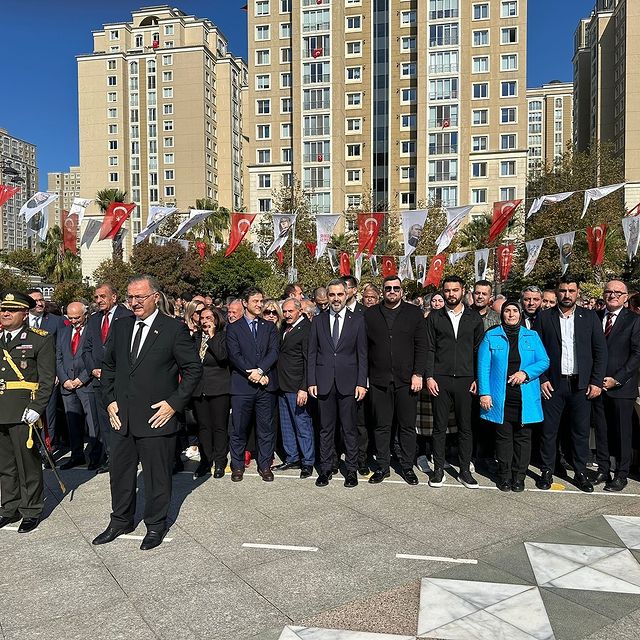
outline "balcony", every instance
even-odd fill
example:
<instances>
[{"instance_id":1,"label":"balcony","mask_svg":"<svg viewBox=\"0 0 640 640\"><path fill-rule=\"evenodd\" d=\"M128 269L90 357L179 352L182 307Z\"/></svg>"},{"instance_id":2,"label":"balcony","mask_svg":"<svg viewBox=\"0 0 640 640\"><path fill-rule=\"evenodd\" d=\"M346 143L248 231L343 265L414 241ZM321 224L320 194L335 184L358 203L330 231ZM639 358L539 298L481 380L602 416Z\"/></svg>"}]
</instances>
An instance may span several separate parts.
<instances>
[{"instance_id":1,"label":"balcony","mask_svg":"<svg viewBox=\"0 0 640 640\"><path fill-rule=\"evenodd\" d=\"M453 116L449 118L431 119L428 120L428 128L448 128L443 126L446 121L450 122L449 123L449 127L458 127L458 116Z\"/></svg>"},{"instance_id":2,"label":"balcony","mask_svg":"<svg viewBox=\"0 0 640 640\"><path fill-rule=\"evenodd\" d=\"M458 154L458 150L457 145L431 145L430 143L428 154L432 155Z\"/></svg>"},{"instance_id":3,"label":"balcony","mask_svg":"<svg viewBox=\"0 0 640 640\"><path fill-rule=\"evenodd\" d=\"M429 92L429 100L451 100L458 99L458 90L452 90L447 93Z\"/></svg>"},{"instance_id":4,"label":"balcony","mask_svg":"<svg viewBox=\"0 0 640 640\"><path fill-rule=\"evenodd\" d=\"M310 74L308 75L303 75L303 84L306 85L311 84L315 84L330 83L330 74Z\"/></svg>"},{"instance_id":5,"label":"balcony","mask_svg":"<svg viewBox=\"0 0 640 640\"><path fill-rule=\"evenodd\" d=\"M428 181L431 182L438 182L457 181L458 178L457 173L451 172L446 172L444 173L429 174Z\"/></svg>"},{"instance_id":6,"label":"balcony","mask_svg":"<svg viewBox=\"0 0 640 640\"><path fill-rule=\"evenodd\" d=\"M307 101L303 102L303 109L306 110L329 109L331 105L330 100L315 100Z\"/></svg>"},{"instance_id":7,"label":"balcony","mask_svg":"<svg viewBox=\"0 0 640 640\"><path fill-rule=\"evenodd\" d=\"M302 0L302 6L305 7L313 6L328 5L330 4L330 0Z\"/></svg>"},{"instance_id":8,"label":"balcony","mask_svg":"<svg viewBox=\"0 0 640 640\"><path fill-rule=\"evenodd\" d=\"M307 189L326 188L331 188L331 182L328 178L327 180L321 179L313 179L309 180L303 180L303 188Z\"/></svg>"},{"instance_id":9,"label":"balcony","mask_svg":"<svg viewBox=\"0 0 640 640\"><path fill-rule=\"evenodd\" d=\"M452 64L446 64L430 65L428 68L430 74L449 73L458 73L459 69L459 65L456 63Z\"/></svg>"},{"instance_id":10,"label":"balcony","mask_svg":"<svg viewBox=\"0 0 640 640\"><path fill-rule=\"evenodd\" d=\"M303 33L309 33L321 31L329 31L331 24L329 21L313 24L307 24L303 25L303 30L302 28Z\"/></svg>"},{"instance_id":11,"label":"balcony","mask_svg":"<svg viewBox=\"0 0 640 640\"><path fill-rule=\"evenodd\" d=\"M456 34L455 36L445 36L438 38L432 39L428 42L430 47L441 46L458 46L459 42L459 38Z\"/></svg>"},{"instance_id":12,"label":"balcony","mask_svg":"<svg viewBox=\"0 0 640 640\"><path fill-rule=\"evenodd\" d=\"M329 152L324 153L320 152L320 153L303 154L303 162L308 163L315 163L328 162L331 160L331 156Z\"/></svg>"},{"instance_id":13,"label":"balcony","mask_svg":"<svg viewBox=\"0 0 640 640\"><path fill-rule=\"evenodd\" d=\"M316 136L321 135L326 136L330 135L330 126L320 126L318 127L308 127L303 129L303 136Z\"/></svg>"}]
</instances>

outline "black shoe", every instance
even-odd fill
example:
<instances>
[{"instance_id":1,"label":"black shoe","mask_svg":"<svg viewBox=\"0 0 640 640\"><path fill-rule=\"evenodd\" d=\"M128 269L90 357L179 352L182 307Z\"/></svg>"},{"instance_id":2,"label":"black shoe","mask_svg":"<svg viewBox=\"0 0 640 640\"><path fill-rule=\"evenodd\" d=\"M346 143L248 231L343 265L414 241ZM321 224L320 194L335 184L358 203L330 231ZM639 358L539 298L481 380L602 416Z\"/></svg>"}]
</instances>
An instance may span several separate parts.
<instances>
[{"instance_id":1,"label":"black shoe","mask_svg":"<svg viewBox=\"0 0 640 640\"><path fill-rule=\"evenodd\" d=\"M627 486L628 482L626 478L618 476L614 476L614 478L606 483L604 490L610 492L618 492L623 490Z\"/></svg>"},{"instance_id":2,"label":"black shoe","mask_svg":"<svg viewBox=\"0 0 640 640\"><path fill-rule=\"evenodd\" d=\"M283 471L291 469L300 469L302 464L298 461L289 463L285 462L271 467L271 471Z\"/></svg>"},{"instance_id":3,"label":"black shoe","mask_svg":"<svg viewBox=\"0 0 640 640\"><path fill-rule=\"evenodd\" d=\"M225 467L215 467L213 475L213 478L218 479L224 477L225 473Z\"/></svg>"},{"instance_id":4,"label":"black shoe","mask_svg":"<svg viewBox=\"0 0 640 640\"><path fill-rule=\"evenodd\" d=\"M595 486L601 484L605 484L610 482L611 478L610 473L607 473L599 471L591 483Z\"/></svg>"},{"instance_id":5,"label":"black shoe","mask_svg":"<svg viewBox=\"0 0 640 640\"><path fill-rule=\"evenodd\" d=\"M200 464L197 468L193 474L193 480L196 480L207 475L211 473L211 469L209 465L204 465Z\"/></svg>"},{"instance_id":6,"label":"black shoe","mask_svg":"<svg viewBox=\"0 0 640 640\"><path fill-rule=\"evenodd\" d=\"M183 462L180 460L174 463L172 471L172 475L175 475L184 471L184 466Z\"/></svg>"},{"instance_id":7,"label":"black shoe","mask_svg":"<svg viewBox=\"0 0 640 640\"><path fill-rule=\"evenodd\" d=\"M120 536L131 533L134 529L133 527L117 528L109 526L106 530L97 536L92 542L93 545L100 545L112 542L114 540Z\"/></svg>"},{"instance_id":8,"label":"black shoe","mask_svg":"<svg viewBox=\"0 0 640 640\"><path fill-rule=\"evenodd\" d=\"M20 520L21 516L17 514L13 516L4 516L0 517L0 528L2 528L8 525L16 522Z\"/></svg>"},{"instance_id":9,"label":"black shoe","mask_svg":"<svg viewBox=\"0 0 640 640\"><path fill-rule=\"evenodd\" d=\"M332 477L332 473L321 472L318 476L316 480L315 485L319 487L324 487L328 485Z\"/></svg>"},{"instance_id":10,"label":"black shoe","mask_svg":"<svg viewBox=\"0 0 640 640\"><path fill-rule=\"evenodd\" d=\"M590 493L594 491L593 485L588 479L584 473L575 472L574 481L577 487L583 492Z\"/></svg>"},{"instance_id":11,"label":"black shoe","mask_svg":"<svg viewBox=\"0 0 640 640\"><path fill-rule=\"evenodd\" d=\"M86 461L82 458L71 458L61 465L60 466L60 470L68 470L78 466L84 465Z\"/></svg>"},{"instance_id":12,"label":"black shoe","mask_svg":"<svg viewBox=\"0 0 640 640\"><path fill-rule=\"evenodd\" d=\"M32 517L30 518L24 517L18 529L18 533L29 533L37 528L40 521L40 517Z\"/></svg>"},{"instance_id":13,"label":"black shoe","mask_svg":"<svg viewBox=\"0 0 640 640\"><path fill-rule=\"evenodd\" d=\"M100 463L96 462L89 462L87 466L87 470L90 471L95 471L100 467Z\"/></svg>"},{"instance_id":14,"label":"black shoe","mask_svg":"<svg viewBox=\"0 0 640 640\"><path fill-rule=\"evenodd\" d=\"M461 470L458 476L458 481L462 484L467 488L472 489L476 489L480 486L472 475L470 471L467 470L463 471Z\"/></svg>"},{"instance_id":15,"label":"black shoe","mask_svg":"<svg viewBox=\"0 0 640 640\"><path fill-rule=\"evenodd\" d=\"M358 474L362 476L368 476L371 472L368 466L364 465L358 468Z\"/></svg>"},{"instance_id":16,"label":"black shoe","mask_svg":"<svg viewBox=\"0 0 640 640\"><path fill-rule=\"evenodd\" d=\"M157 547L161 544L166 533L166 530L159 531L148 531L144 537L140 546L140 550L150 550Z\"/></svg>"},{"instance_id":17,"label":"black shoe","mask_svg":"<svg viewBox=\"0 0 640 640\"><path fill-rule=\"evenodd\" d=\"M433 472L429 480L429 487L442 487L444 483L444 472L442 468L436 467Z\"/></svg>"},{"instance_id":18,"label":"black shoe","mask_svg":"<svg viewBox=\"0 0 640 640\"><path fill-rule=\"evenodd\" d=\"M337 466L334 467L333 466L331 471L332 475L337 475L339 472L339 467Z\"/></svg>"},{"instance_id":19,"label":"black shoe","mask_svg":"<svg viewBox=\"0 0 640 640\"><path fill-rule=\"evenodd\" d=\"M313 467L304 465L301 468L300 474L300 478L302 479L307 478L312 476L313 472Z\"/></svg>"},{"instance_id":20,"label":"black shoe","mask_svg":"<svg viewBox=\"0 0 640 640\"><path fill-rule=\"evenodd\" d=\"M96 468L96 475L107 473L109 472L109 461L105 461L100 465Z\"/></svg>"},{"instance_id":21,"label":"black shoe","mask_svg":"<svg viewBox=\"0 0 640 640\"><path fill-rule=\"evenodd\" d=\"M513 479L511 486L511 490L516 493L523 492L525 488L525 485L524 480L516 479L514 481Z\"/></svg>"},{"instance_id":22,"label":"black shoe","mask_svg":"<svg viewBox=\"0 0 640 640\"><path fill-rule=\"evenodd\" d=\"M268 468L262 469L258 469L258 472L260 476L261 476L263 481L268 482L272 482L274 479L274 475L270 468L266 467Z\"/></svg>"},{"instance_id":23,"label":"black shoe","mask_svg":"<svg viewBox=\"0 0 640 640\"><path fill-rule=\"evenodd\" d=\"M408 469L403 471L403 477L406 483L413 486L420 484L416 475L412 469Z\"/></svg>"},{"instance_id":24,"label":"black shoe","mask_svg":"<svg viewBox=\"0 0 640 640\"><path fill-rule=\"evenodd\" d=\"M536 488L543 490L550 490L553 480L553 475L551 470L546 469L542 471L540 478L536 482Z\"/></svg>"},{"instance_id":25,"label":"black shoe","mask_svg":"<svg viewBox=\"0 0 640 640\"><path fill-rule=\"evenodd\" d=\"M348 472L345 478L344 485L345 487L350 488L356 487L358 484L358 480L357 475L355 471L350 471L352 472Z\"/></svg>"},{"instance_id":26,"label":"black shoe","mask_svg":"<svg viewBox=\"0 0 640 640\"><path fill-rule=\"evenodd\" d=\"M512 482L509 480L501 480L496 483L497 488L501 491L506 492L508 492L512 490Z\"/></svg>"},{"instance_id":27,"label":"black shoe","mask_svg":"<svg viewBox=\"0 0 640 640\"><path fill-rule=\"evenodd\" d=\"M378 484L382 482L385 478L389 478L390 474L389 470L385 471L377 470L369 477L368 482L371 484Z\"/></svg>"},{"instance_id":28,"label":"black shoe","mask_svg":"<svg viewBox=\"0 0 640 640\"><path fill-rule=\"evenodd\" d=\"M244 468L239 468L237 469L232 469L231 477L231 481L234 482L239 482L243 480L244 470Z\"/></svg>"}]
</instances>

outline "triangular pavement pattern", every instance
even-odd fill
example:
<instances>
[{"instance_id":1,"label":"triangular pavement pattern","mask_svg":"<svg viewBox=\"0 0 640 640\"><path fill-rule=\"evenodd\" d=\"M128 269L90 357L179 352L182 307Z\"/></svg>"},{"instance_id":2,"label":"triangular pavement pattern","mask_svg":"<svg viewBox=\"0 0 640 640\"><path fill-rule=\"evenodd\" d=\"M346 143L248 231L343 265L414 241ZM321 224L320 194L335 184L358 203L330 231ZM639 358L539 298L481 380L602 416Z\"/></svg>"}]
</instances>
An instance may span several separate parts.
<instances>
[{"instance_id":1,"label":"triangular pavement pattern","mask_svg":"<svg viewBox=\"0 0 640 640\"><path fill-rule=\"evenodd\" d=\"M608 523L628 549L640 549L640 517L626 516L609 516L605 515L604 517Z\"/></svg>"},{"instance_id":2,"label":"triangular pavement pattern","mask_svg":"<svg viewBox=\"0 0 640 640\"><path fill-rule=\"evenodd\" d=\"M278 640L416 640L414 636L371 633L366 632L318 628L295 626L286 626Z\"/></svg>"},{"instance_id":3,"label":"triangular pavement pattern","mask_svg":"<svg viewBox=\"0 0 640 640\"><path fill-rule=\"evenodd\" d=\"M580 590L640 594L640 566L629 550L612 547L605 547L559 544L526 542L525 546L536 580L540 586Z\"/></svg>"}]
</instances>

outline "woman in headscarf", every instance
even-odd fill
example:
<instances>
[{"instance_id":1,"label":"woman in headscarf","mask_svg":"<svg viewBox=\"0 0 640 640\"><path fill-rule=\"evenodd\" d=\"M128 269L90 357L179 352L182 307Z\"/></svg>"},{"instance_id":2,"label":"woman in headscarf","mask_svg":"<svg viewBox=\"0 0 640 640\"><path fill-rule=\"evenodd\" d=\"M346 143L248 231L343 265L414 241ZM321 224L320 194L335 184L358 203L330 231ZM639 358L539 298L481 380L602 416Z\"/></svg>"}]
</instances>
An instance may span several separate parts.
<instances>
[{"instance_id":1,"label":"woman in headscarf","mask_svg":"<svg viewBox=\"0 0 640 640\"><path fill-rule=\"evenodd\" d=\"M478 385L481 418L495 424L498 476L497 487L502 491L523 492L525 475L529 465L531 453L532 425L543 421L539 376L549 368L549 358L537 333L522 326L523 313L518 301L508 299L501 308L501 324L486 332L478 352Z\"/></svg>"}]
</instances>

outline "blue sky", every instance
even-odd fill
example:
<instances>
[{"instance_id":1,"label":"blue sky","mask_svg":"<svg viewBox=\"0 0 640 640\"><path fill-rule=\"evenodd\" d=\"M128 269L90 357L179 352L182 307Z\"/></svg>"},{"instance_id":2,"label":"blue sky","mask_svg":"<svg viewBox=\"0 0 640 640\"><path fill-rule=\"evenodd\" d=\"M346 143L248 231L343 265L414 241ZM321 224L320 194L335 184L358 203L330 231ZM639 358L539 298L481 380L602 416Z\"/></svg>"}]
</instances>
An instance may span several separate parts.
<instances>
[{"instance_id":1,"label":"blue sky","mask_svg":"<svg viewBox=\"0 0 640 640\"><path fill-rule=\"evenodd\" d=\"M3 31L0 40L0 57L2 61L3 89L0 101L0 126L14 135L37 145L41 187L46 188L46 172L65 170L78 162L77 121L77 83L75 55L92 51L92 30L99 29L103 23L128 20L131 10L146 5L161 4L161 0L135 2L120 0L97 1L90 0L2 0ZM528 67L528 86L536 86L553 79L571 80L573 33L579 18L589 15L595 0L529 0ZM232 52L247 57L246 13L241 9L249 0L176 0L170 4L199 17L208 17L221 28L229 40ZM30 81L38 83L38 99L29 91Z\"/></svg>"}]
</instances>

